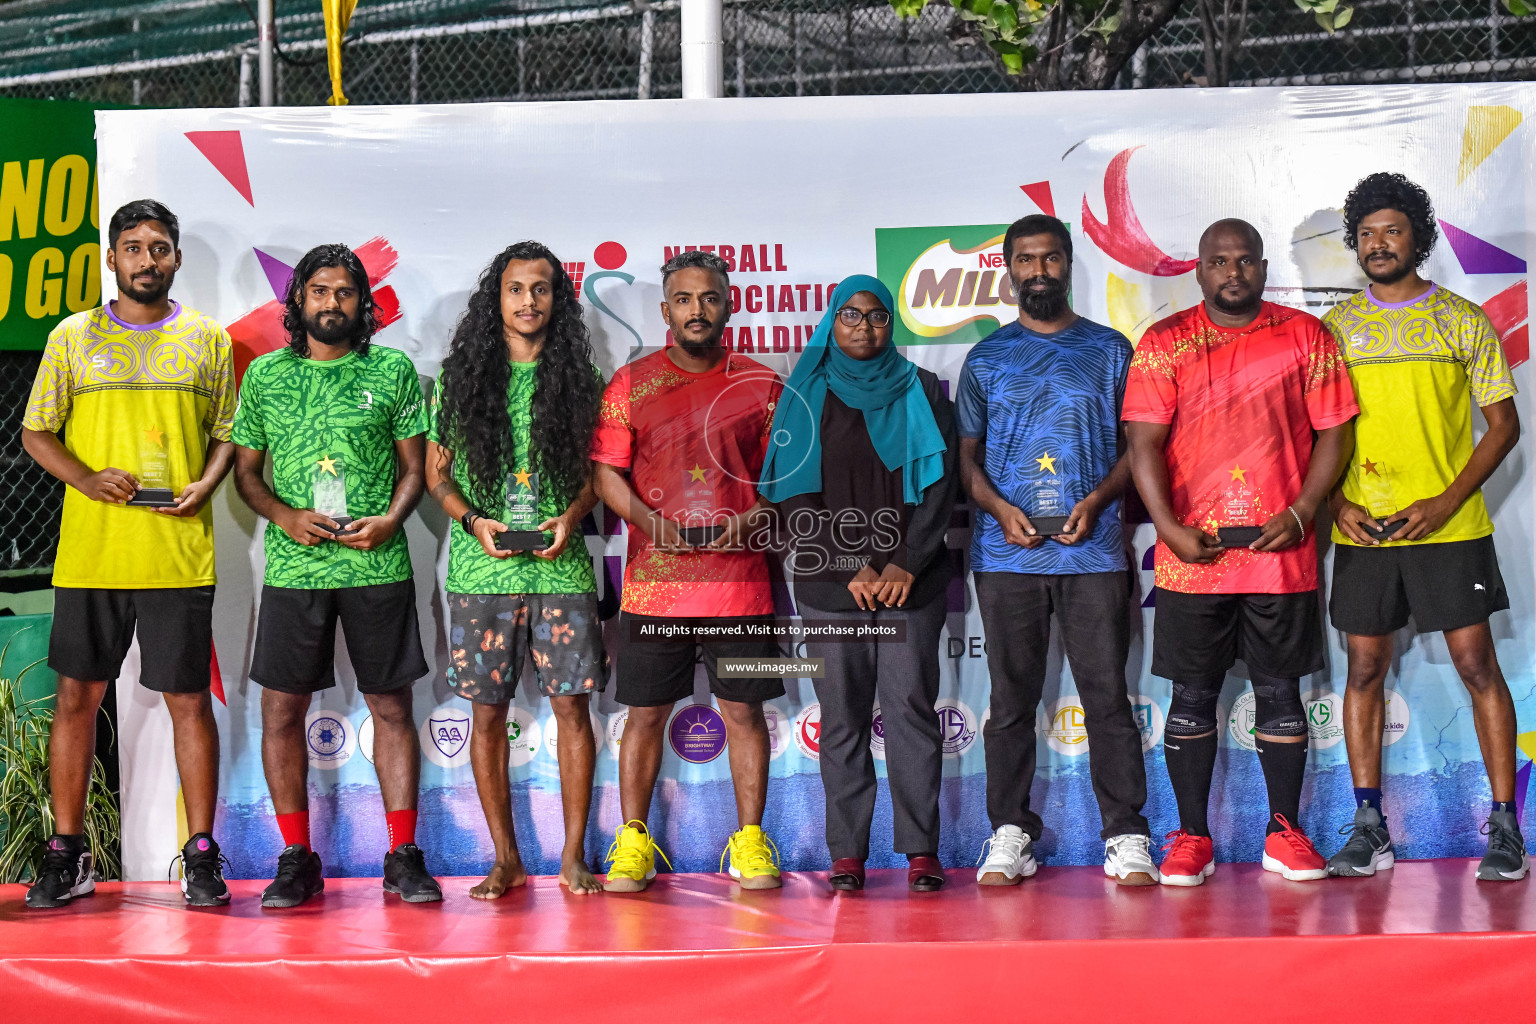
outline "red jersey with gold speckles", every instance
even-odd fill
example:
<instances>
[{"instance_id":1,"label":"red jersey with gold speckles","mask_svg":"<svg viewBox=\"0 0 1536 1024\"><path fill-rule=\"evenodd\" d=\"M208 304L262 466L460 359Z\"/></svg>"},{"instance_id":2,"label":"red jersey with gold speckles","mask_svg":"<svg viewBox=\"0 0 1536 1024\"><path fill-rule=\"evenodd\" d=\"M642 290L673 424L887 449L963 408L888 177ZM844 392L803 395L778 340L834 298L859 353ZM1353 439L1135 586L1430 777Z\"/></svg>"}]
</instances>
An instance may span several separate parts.
<instances>
[{"instance_id":1,"label":"red jersey with gold speckles","mask_svg":"<svg viewBox=\"0 0 1536 1024\"><path fill-rule=\"evenodd\" d=\"M1312 432L1343 424L1360 411L1338 345L1319 319L1305 312L1266 302L1254 322L1243 328L1223 328L1210 321L1203 303L1154 324L1139 341L1130 368L1122 415L1125 420L1170 424L1165 452L1174 511L1182 523L1214 535L1219 526L1260 525L1292 503L1300 493L1312 454ZM1279 553L1257 553L1244 548L1225 550L1212 564L1185 564L1159 540L1155 556L1157 587L1185 593L1296 593L1318 588L1315 539L1310 529L1302 545Z\"/></svg>"},{"instance_id":2,"label":"red jersey with gold speckles","mask_svg":"<svg viewBox=\"0 0 1536 1024\"><path fill-rule=\"evenodd\" d=\"M746 356L731 353L705 374L683 371L661 350L618 369L605 391L592 449L593 460L629 470L631 485L646 505L684 526L708 526L720 517L743 512L754 505L774 410L783 386L776 373ZM630 526L621 608L636 614L676 617L770 615L774 609L766 559L760 552L667 554L657 551L643 531Z\"/></svg>"}]
</instances>

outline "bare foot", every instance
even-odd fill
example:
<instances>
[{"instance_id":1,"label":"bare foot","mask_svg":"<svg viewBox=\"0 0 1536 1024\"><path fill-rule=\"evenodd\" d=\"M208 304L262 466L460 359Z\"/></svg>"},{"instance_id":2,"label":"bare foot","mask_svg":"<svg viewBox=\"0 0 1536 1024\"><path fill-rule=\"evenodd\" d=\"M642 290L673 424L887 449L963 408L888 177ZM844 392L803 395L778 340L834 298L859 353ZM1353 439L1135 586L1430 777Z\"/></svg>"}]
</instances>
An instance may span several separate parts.
<instances>
[{"instance_id":1,"label":"bare foot","mask_svg":"<svg viewBox=\"0 0 1536 1024\"><path fill-rule=\"evenodd\" d=\"M580 854L573 856L569 855L563 856L559 877L560 884L565 885L573 895L586 895L603 891L603 887L589 869Z\"/></svg>"},{"instance_id":2,"label":"bare foot","mask_svg":"<svg viewBox=\"0 0 1536 1024\"><path fill-rule=\"evenodd\" d=\"M1024 878L1022 874L1011 878L1002 872L989 872L978 878L978 884L986 886L1012 886L1021 884Z\"/></svg>"},{"instance_id":3,"label":"bare foot","mask_svg":"<svg viewBox=\"0 0 1536 1024\"><path fill-rule=\"evenodd\" d=\"M527 874L519 854L514 851L508 860L498 860L492 867L487 877L469 891L472 898L487 900L500 898L507 890L525 885L527 881Z\"/></svg>"}]
</instances>

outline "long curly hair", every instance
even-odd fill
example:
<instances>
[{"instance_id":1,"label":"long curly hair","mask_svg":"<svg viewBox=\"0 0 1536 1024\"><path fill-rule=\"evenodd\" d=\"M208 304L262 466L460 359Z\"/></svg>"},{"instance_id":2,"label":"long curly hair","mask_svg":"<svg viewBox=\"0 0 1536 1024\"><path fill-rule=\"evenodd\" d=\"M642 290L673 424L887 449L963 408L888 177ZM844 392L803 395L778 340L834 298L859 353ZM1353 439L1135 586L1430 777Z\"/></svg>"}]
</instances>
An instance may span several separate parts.
<instances>
[{"instance_id":1,"label":"long curly hair","mask_svg":"<svg viewBox=\"0 0 1536 1024\"><path fill-rule=\"evenodd\" d=\"M1361 221L1370 214L1385 209L1399 211L1408 218L1413 234L1415 270L1424 265L1437 241L1439 232L1430 198L1426 190L1400 173L1378 172L1361 179L1346 197L1344 208L1345 231L1343 240L1350 250L1357 250L1357 232Z\"/></svg>"},{"instance_id":2,"label":"long curly hair","mask_svg":"<svg viewBox=\"0 0 1536 1024\"><path fill-rule=\"evenodd\" d=\"M471 487L467 499L483 508L499 502L507 472L517 469L507 398L511 371L501 307L501 281L510 261L545 259L553 269L553 299L550 321L535 372L531 416L530 459L544 490L566 505L581 491L590 473L588 446L597 422L603 384L592 365L592 346L573 282L553 253L541 243L523 240L506 248L485 268L456 327L441 372L439 437L463 464Z\"/></svg>"},{"instance_id":3,"label":"long curly hair","mask_svg":"<svg viewBox=\"0 0 1536 1024\"><path fill-rule=\"evenodd\" d=\"M340 267L349 273L359 294L359 316L356 330L348 345L360 356L367 357L372 337L378 329L374 303L366 271L359 258L348 246L340 243L328 243L314 247L303 256L295 267L285 300L283 326L289 333L289 347L294 354L304 358L309 356L307 333L303 319L305 289L313 276L322 269Z\"/></svg>"}]
</instances>

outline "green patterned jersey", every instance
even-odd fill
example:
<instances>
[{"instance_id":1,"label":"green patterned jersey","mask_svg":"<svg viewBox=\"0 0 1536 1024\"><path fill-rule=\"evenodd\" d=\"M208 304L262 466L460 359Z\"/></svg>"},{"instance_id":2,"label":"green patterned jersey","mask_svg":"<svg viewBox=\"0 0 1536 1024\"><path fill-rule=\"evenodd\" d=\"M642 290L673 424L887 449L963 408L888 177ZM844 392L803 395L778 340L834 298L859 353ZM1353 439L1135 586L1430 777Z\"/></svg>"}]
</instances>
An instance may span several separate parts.
<instances>
[{"instance_id":1,"label":"green patterned jersey","mask_svg":"<svg viewBox=\"0 0 1536 1024\"><path fill-rule=\"evenodd\" d=\"M374 344L365 358L353 353L326 362L296 356L288 347L262 356L251 363L242 381L233 430L234 444L272 453L274 491L280 500L293 507L358 518L386 514L396 482L395 441L424 433L427 420L419 381L411 359L399 350ZM331 589L391 583L412 578L407 540L402 530L374 551L356 550L331 541L310 547L297 544L275 522L266 526L266 585L299 589Z\"/></svg>"},{"instance_id":2,"label":"green patterned jersey","mask_svg":"<svg viewBox=\"0 0 1536 1024\"><path fill-rule=\"evenodd\" d=\"M451 531L449 568L445 588L449 592L463 594L533 594L594 592L596 587L592 560L582 536L574 534L560 556L548 561L525 553L498 560L487 555L476 538L457 527ZM536 363L512 362L507 400L517 465L510 471L530 470L531 402L534 396ZM430 407L429 438L451 452L456 446L455 441L440 435L438 416L442 384L439 378ZM546 489L539 492L538 509L541 520L560 516L568 505ZM463 459L454 459L452 471L454 481L463 495L472 494ZM486 508L480 511L505 523L504 509ZM585 439L572 439L572 443L586 444Z\"/></svg>"}]
</instances>

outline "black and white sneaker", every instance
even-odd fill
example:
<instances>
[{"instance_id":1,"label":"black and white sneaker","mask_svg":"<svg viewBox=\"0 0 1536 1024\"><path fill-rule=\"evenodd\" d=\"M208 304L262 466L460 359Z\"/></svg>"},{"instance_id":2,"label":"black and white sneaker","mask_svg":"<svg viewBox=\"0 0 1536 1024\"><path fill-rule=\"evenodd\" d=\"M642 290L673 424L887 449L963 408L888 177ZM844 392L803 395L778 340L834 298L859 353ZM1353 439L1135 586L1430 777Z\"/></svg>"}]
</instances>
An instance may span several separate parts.
<instances>
[{"instance_id":1,"label":"black and white sneaker","mask_svg":"<svg viewBox=\"0 0 1536 1024\"><path fill-rule=\"evenodd\" d=\"M1515 815L1510 812L1493 812L1481 831L1488 836L1488 848L1478 868L1477 875L1478 880L1503 881L1523 880L1528 873L1529 863L1524 841Z\"/></svg>"},{"instance_id":2,"label":"black and white sneaker","mask_svg":"<svg viewBox=\"0 0 1536 1024\"><path fill-rule=\"evenodd\" d=\"M442 892L439 885L426 869L422 851L414 844L404 844L385 856L383 886L386 892L398 894L407 903L442 901Z\"/></svg>"},{"instance_id":3,"label":"black and white sneaker","mask_svg":"<svg viewBox=\"0 0 1536 1024\"><path fill-rule=\"evenodd\" d=\"M36 880L26 893L25 902L27 907L35 909L50 909L64 906L77 897L88 896L94 894L93 856L81 837L56 834L47 841L43 863Z\"/></svg>"},{"instance_id":4,"label":"black and white sneaker","mask_svg":"<svg viewBox=\"0 0 1536 1024\"><path fill-rule=\"evenodd\" d=\"M306 846L296 844L286 847L280 855L274 880L262 893L261 906L265 908L287 908L297 906L311 897L324 891L321 857Z\"/></svg>"},{"instance_id":5,"label":"black and white sneaker","mask_svg":"<svg viewBox=\"0 0 1536 1024\"><path fill-rule=\"evenodd\" d=\"M1342 848L1328 860L1327 873L1335 877L1370 877L1380 870L1392 869L1396 861L1391 839L1380 812L1369 806L1360 806L1356 811L1353 823L1339 830L1340 834L1349 836Z\"/></svg>"},{"instance_id":6,"label":"black and white sneaker","mask_svg":"<svg viewBox=\"0 0 1536 1024\"><path fill-rule=\"evenodd\" d=\"M223 865L228 863L215 840L207 833L200 833L191 837L181 850L182 874L181 887L188 907L213 907L226 905L230 899L230 893L223 876Z\"/></svg>"}]
</instances>

